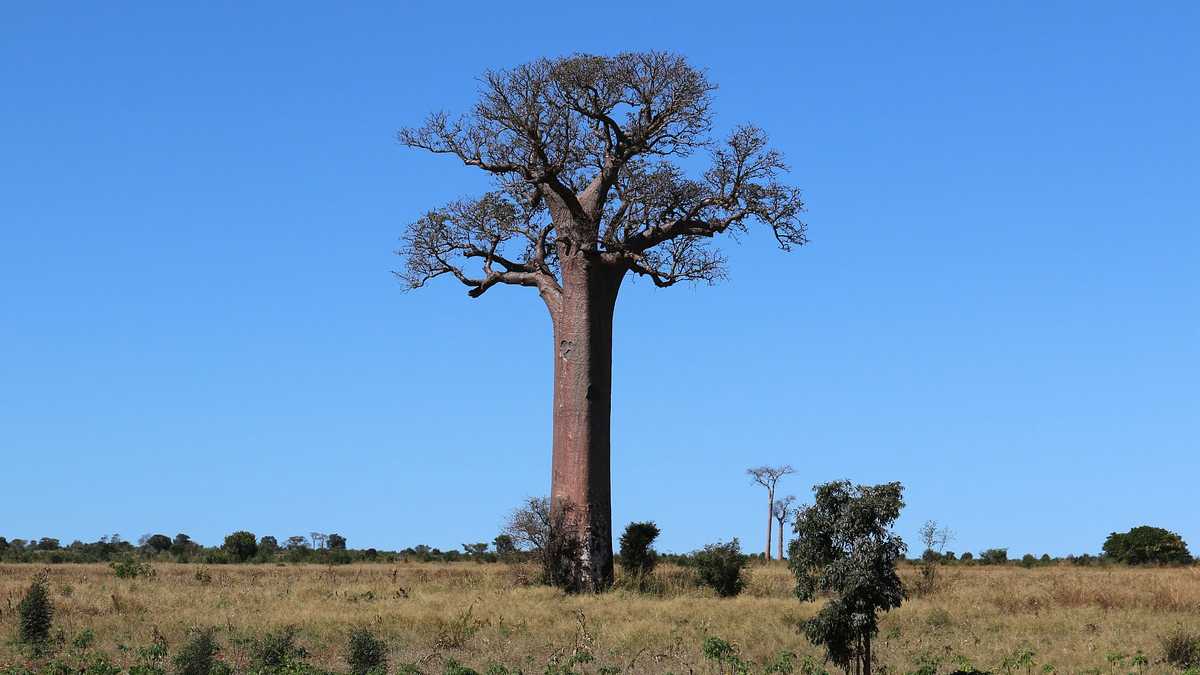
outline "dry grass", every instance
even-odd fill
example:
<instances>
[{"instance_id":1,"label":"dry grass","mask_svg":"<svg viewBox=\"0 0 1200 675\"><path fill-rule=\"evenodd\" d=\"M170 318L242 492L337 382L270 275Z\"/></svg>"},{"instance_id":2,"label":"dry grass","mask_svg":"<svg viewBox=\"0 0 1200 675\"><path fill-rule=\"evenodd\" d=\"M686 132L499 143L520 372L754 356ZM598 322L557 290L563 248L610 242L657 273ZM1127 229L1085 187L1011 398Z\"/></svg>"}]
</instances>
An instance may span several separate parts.
<instances>
[{"instance_id":1,"label":"dry grass","mask_svg":"<svg viewBox=\"0 0 1200 675\"><path fill-rule=\"evenodd\" d=\"M780 564L753 567L745 594L725 601L694 587L688 570L666 565L657 573L664 589L658 597L618 591L598 596L574 597L524 583L525 570L500 565L411 563L391 565L315 566L210 566L211 581L198 580L195 565L158 564L155 580L120 580L102 565L62 565L49 570L57 610L56 625L69 637L88 627L96 633L98 646L122 664L131 660L117 645L146 646L158 630L173 647L191 626L216 626L230 662L243 666L249 661L247 639L285 626L296 625L314 664L333 669L345 668L340 656L351 627L367 624L389 642L392 663L423 662L428 672L438 672L447 657L481 669L494 661L539 673L552 655L584 643L596 654L596 664L611 664L633 672L711 672L699 652L705 636L719 636L737 644L744 657L762 663L781 651L819 655L797 632L796 625L814 613L818 605L793 599L789 572ZM1055 566L1026 569L1015 567L946 567L939 592L912 600L883 618L876 654L891 672L908 672L924 661L940 661L942 673L954 670L963 658L981 669L996 669L1007 655L1026 646L1036 651L1038 664L1053 663L1060 673L1134 671L1133 667L1110 669L1108 654L1144 652L1152 661L1146 672L1171 672L1156 662L1161 656L1160 638L1179 626L1200 631L1200 568L1170 569L1086 568ZM16 604L39 566L0 565L0 665L22 660L10 637L16 634Z\"/></svg>"}]
</instances>

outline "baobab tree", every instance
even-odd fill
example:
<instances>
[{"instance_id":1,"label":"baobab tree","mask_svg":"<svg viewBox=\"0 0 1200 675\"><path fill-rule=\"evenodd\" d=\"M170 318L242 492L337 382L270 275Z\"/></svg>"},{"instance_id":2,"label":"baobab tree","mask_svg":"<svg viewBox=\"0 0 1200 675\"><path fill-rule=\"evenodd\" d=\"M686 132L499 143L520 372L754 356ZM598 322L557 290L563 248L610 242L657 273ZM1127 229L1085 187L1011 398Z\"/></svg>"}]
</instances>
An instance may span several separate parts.
<instances>
[{"instance_id":1,"label":"baobab tree","mask_svg":"<svg viewBox=\"0 0 1200 675\"><path fill-rule=\"evenodd\" d=\"M397 275L412 289L445 275L463 284L472 299L502 285L535 288L548 309L552 326L554 364L551 508L573 508L579 537L578 589L599 590L611 585L613 571L611 523L610 434L612 337L615 303L623 280L632 273L664 288L685 282L713 282L725 276L726 260L710 243L719 234L743 232L756 225L769 229L784 250L806 243L801 192L778 181L786 167L779 152L769 147L764 132L753 126L739 126L721 143L711 136L711 95L716 86L681 56L660 51L606 56L580 55L538 60L507 70L489 71L481 78L479 98L472 110L459 118L435 112L420 126L399 131L401 144L450 157L492 176L494 189L479 197L458 200L426 213L406 228L399 252L405 263ZM691 178L674 160L702 151L711 155L708 169Z\"/></svg>"},{"instance_id":2,"label":"baobab tree","mask_svg":"<svg viewBox=\"0 0 1200 675\"><path fill-rule=\"evenodd\" d=\"M789 495L779 499L774 500L772 513L774 518L778 523L778 546L777 551L779 560L783 560L785 556L784 551L785 527L792 514L792 505L797 498L793 495Z\"/></svg>"},{"instance_id":3,"label":"baobab tree","mask_svg":"<svg viewBox=\"0 0 1200 675\"><path fill-rule=\"evenodd\" d=\"M763 466L747 469L747 473L754 482L766 488L768 493L768 523L764 556L766 560L771 560L772 528L775 517L774 511L775 507L775 492L777 484L783 476L794 473L793 467L789 465L777 467Z\"/></svg>"}]
</instances>

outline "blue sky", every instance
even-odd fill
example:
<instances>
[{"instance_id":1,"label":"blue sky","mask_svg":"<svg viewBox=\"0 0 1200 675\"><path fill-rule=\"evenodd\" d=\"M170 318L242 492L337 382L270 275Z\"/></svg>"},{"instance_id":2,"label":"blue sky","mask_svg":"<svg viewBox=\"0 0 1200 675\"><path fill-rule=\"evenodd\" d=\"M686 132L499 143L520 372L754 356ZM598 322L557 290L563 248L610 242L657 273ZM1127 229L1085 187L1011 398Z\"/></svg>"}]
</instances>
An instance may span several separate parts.
<instances>
[{"instance_id":1,"label":"blue sky","mask_svg":"<svg viewBox=\"0 0 1200 675\"><path fill-rule=\"evenodd\" d=\"M955 3L851 8L799 3L723 5L635 3L537 5L202 3L120 4L9 4L0 23L0 468L0 535L91 540L105 533L186 532L208 544L235 528L279 536L337 530L358 547L445 546L492 539L513 504L548 490L551 372L549 321L535 292L504 287L473 301L450 281L408 294L390 276L402 227L427 209L486 188L485 178L447 159L400 148L393 133L435 109L465 110L482 71L549 55L659 48L682 52L719 84L714 111L718 131L752 120L786 153L808 202L811 245L785 255L761 232L727 244L732 279L715 287L660 289L628 282L618 305L614 373L614 520L656 519L663 549L681 551L733 536L760 547L764 495L743 474L748 465L789 462L799 470L781 489L805 498L812 484L843 477L862 482L903 481L908 504L898 528L911 542L924 519L937 518L957 532L956 551L1005 545L1015 554L1097 551L1108 532L1146 523L1180 531L1200 554L1194 487L1200 467L1200 41L1200 11L1194 3Z\"/></svg>"}]
</instances>

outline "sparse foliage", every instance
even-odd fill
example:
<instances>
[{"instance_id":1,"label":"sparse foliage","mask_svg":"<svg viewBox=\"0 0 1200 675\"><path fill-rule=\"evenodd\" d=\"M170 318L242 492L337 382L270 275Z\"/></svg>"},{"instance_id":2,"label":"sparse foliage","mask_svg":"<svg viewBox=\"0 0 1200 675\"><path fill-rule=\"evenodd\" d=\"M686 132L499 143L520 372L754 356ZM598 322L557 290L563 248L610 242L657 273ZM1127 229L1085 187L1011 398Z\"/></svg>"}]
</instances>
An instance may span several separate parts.
<instances>
[{"instance_id":1,"label":"sparse foliage","mask_svg":"<svg viewBox=\"0 0 1200 675\"><path fill-rule=\"evenodd\" d=\"M525 504L512 512L505 529L515 543L532 551L539 562L543 583L571 591L580 590L581 579L578 565L580 541L577 535L578 525L574 507L568 503L552 506L549 498L533 497L526 500Z\"/></svg>"},{"instance_id":2,"label":"sparse foliage","mask_svg":"<svg viewBox=\"0 0 1200 675\"><path fill-rule=\"evenodd\" d=\"M767 560L771 560L772 532L775 517L775 494L776 486L783 476L796 472L789 464L777 467L763 466L747 469L747 473L755 483L766 488L768 499L768 523L764 556Z\"/></svg>"}]
</instances>

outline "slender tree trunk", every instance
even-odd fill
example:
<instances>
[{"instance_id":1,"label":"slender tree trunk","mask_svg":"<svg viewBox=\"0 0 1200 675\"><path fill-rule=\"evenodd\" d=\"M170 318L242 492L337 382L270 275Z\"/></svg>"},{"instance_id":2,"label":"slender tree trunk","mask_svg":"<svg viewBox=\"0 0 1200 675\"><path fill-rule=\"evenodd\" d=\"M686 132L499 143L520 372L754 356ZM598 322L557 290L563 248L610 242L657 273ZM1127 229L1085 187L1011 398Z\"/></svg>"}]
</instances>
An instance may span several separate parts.
<instances>
[{"instance_id":1,"label":"slender tree trunk","mask_svg":"<svg viewBox=\"0 0 1200 675\"><path fill-rule=\"evenodd\" d=\"M768 488L768 523L765 552L765 558L767 561L771 560L772 528L774 517L773 510L774 500L773 495L774 491L773 488Z\"/></svg>"},{"instance_id":2,"label":"slender tree trunk","mask_svg":"<svg viewBox=\"0 0 1200 675\"><path fill-rule=\"evenodd\" d=\"M784 521L779 521L778 542L778 559L783 561L784 557Z\"/></svg>"},{"instance_id":3,"label":"slender tree trunk","mask_svg":"<svg viewBox=\"0 0 1200 675\"><path fill-rule=\"evenodd\" d=\"M615 303L624 271L605 264L593 253L576 251L560 257L563 290L561 303L553 316L555 349L552 477L551 496L553 509L571 507L581 545L577 590L597 592L608 588L613 580L610 457L610 428L612 361L612 332Z\"/></svg>"}]
</instances>

